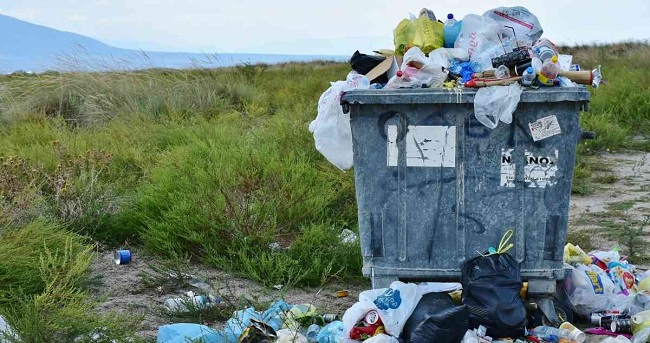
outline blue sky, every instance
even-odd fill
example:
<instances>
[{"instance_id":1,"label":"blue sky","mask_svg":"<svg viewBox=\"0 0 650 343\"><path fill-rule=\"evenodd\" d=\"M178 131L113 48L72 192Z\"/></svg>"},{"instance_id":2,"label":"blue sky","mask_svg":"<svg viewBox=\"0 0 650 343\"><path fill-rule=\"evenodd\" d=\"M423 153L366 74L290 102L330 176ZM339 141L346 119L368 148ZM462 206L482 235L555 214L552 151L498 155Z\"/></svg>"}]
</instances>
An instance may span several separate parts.
<instances>
[{"instance_id":1,"label":"blue sky","mask_svg":"<svg viewBox=\"0 0 650 343\"><path fill-rule=\"evenodd\" d=\"M479 0L454 1L448 0L373 0L324 0L316 1L302 0L182 0L0 0L0 13L61 30L80 33L119 47L149 50L198 52L235 52L348 55L357 49L368 52L376 49L392 47L392 30L400 20L424 7L431 9L440 18L451 12L460 17L471 13L480 14L494 7L522 5L526 7L537 16L544 30L544 36L558 43L570 44L598 42L604 43L632 39L650 39L650 24L648 6L641 0L618 1L530 0L513 1Z\"/></svg>"}]
</instances>

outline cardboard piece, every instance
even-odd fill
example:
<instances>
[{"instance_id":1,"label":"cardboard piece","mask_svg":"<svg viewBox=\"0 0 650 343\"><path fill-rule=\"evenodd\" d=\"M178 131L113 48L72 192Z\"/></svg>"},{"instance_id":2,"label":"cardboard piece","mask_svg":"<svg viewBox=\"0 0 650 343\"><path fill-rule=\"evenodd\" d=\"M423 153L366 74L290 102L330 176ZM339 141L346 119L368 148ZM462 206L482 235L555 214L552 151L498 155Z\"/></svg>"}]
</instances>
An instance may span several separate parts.
<instances>
[{"instance_id":1,"label":"cardboard piece","mask_svg":"<svg viewBox=\"0 0 650 343\"><path fill-rule=\"evenodd\" d=\"M365 75L370 81L372 83L373 80L386 73L389 80L394 76L395 76L398 70L401 63L401 57L397 57L393 55L388 55L385 60L378 65Z\"/></svg>"}]
</instances>

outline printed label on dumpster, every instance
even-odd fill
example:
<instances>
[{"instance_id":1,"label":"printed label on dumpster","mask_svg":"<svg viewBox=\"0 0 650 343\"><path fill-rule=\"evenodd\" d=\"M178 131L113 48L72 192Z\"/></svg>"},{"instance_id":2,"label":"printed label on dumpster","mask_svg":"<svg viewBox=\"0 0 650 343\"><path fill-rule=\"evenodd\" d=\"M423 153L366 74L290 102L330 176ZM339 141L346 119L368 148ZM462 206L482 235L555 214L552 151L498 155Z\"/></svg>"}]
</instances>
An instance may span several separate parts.
<instances>
[{"instance_id":1,"label":"printed label on dumpster","mask_svg":"<svg viewBox=\"0 0 650 343\"><path fill-rule=\"evenodd\" d=\"M405 136L406 154L406 166L411 167L455 167L456 126L408 126L407 132ZM388 143L387 150L387 162L388 166L397 166L399 159L399 151L397 139L398 133L398 127L395 125L388 125L387 130Z\"/></svg>"},{"instance_id":2,"label":"printed label on dumpster","mask_svg":"<svg viewBox=\"0 0 650 343\"><path fill-rule=\"evenodd\" d=\"M526 150L525 153L524 179L526 187L535 188L543 188L557 184L556 175L558 171L557 160L558 162L558 150L555 150L553 156L540 156Z\"/></svg>"},{"instance_id":3,"label":"printed label on dumpster","mask_svg":"<svg viewBox=\"0 0 650 343\"><path fill-rule=\"evenodd\" d=\"M512 153L515 149L506 149L508 150L502 148L501 161L501 177L500 186L504 187L513 188L515 187L516 166L512 158Z\"/></svg>"},{"instance_id":4,"label":"printed label on dumpster","mask_svg":"<svg viewBox=\"0 0 650 343\"><path fill-rule=\"evenodd\" d=\"M546 117L545 117L538 120L529 124L529 126L533 140L535 141L539 141L555 135L561 134L561 129L558 121L556 115L551 115Z\"/></svg>"}]
</instances>

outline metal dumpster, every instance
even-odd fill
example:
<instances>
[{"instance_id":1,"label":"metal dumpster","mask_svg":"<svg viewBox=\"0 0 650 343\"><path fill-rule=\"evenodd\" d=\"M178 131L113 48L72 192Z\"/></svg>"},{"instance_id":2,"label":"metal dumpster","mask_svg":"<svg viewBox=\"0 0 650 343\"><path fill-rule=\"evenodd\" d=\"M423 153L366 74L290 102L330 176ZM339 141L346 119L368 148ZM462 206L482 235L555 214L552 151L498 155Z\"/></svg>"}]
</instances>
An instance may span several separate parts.
<instances>
[{"instance_id":1,"label":"metal dumpster","mask_svg":"<svg viewBox=\"0 0 650 343\"><path fill-rule=\"evenodd\" d=\"M461 263L498 244L505 231L514 229L514 247L510 252L521 264L521 271L531 296L552 297L556 290L556 282L564 278L563 255L568 221L569 203L576 148L581 135L578 117L580 110L587 110L590 94L585 87L549 88L524 91L511 124L500 123L493 131L475 119L473 102L476 90L469 89L462 92L442 89L377 90L356 90L345 93L341 101L344 111L349 111L353 138L356 191L364 276L370 277L375 288L386 287L395 279L446 281L459 281Z\"/></svg>"}]
</instances>

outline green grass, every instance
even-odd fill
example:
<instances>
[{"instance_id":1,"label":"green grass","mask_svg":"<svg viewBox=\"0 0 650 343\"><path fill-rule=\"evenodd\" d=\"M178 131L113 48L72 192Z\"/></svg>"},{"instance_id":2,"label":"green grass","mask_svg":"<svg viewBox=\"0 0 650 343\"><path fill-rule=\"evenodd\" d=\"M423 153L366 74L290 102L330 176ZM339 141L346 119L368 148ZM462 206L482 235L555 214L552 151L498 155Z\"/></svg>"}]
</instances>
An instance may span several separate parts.
<instances>
[{"instance_id":1,"label":"green grass","mask_svg":"<svg viewBox=\"0 0 650 343\"><path fill-rule=\"evenodd\" d=\"M0 77L0 247L0 310L27 342L48 342L91 334L103 328L106 337L120 337L113 329L120 318L110 314L98 316L86 286L88 261L95 241L111 248L128 242L162 258L203 263L270 285L319 285L333 280L348 282L360 277L361 261L358 245L341 243L337 235L344 229L358 230L353 172L343 173L328 163L316 150L307 124L315 118L318 98L331 81L344 79L349 69L347 64L320 63L271 66L251 65L215 70L153 70L130 72L17 75ZM649 149L648 140L632 140L632 136L648 137L650 130L650 88L644 86L650 75L650 46L643 44L629 43L610 46L580 47L567 51L585 68L602 64L607 84L594 91L589 112L580 114L583 129L597 131L597 139L579 144L573 193L588 194L601 184L615 181L592 155L605 150ZM126 321L124 335L137 329L133 321ZM193 317L212 318L219 313L193 313ZM65 317L73 319L75 326L67 330ZM280 243L281 249L271 249L270 243ZM36 318L45 323L39 331Z\"/></svg>"}]
</instances>

